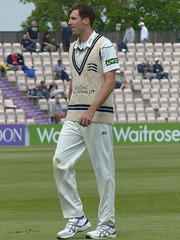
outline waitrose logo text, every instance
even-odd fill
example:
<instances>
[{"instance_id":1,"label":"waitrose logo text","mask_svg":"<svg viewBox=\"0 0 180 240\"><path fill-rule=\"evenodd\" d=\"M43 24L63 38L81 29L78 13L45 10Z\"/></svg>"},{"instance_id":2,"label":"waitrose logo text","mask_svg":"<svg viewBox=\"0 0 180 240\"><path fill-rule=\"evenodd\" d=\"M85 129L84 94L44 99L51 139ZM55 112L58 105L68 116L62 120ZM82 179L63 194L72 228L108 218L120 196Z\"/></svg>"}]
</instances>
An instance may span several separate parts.
<instances>
[{"instance_id":1,"label":"waitrose logo text","mask_svg":"<svg viewBox=\"0 0 180 240\"><path fill-rule=\"evenodd\" d=\"M37 132L40 140L42 144L44 141L44 140L48 140L47 141L49 144L52 140L54 143L57 143L59 135L59 131L55 131L54 127L53 129L52 127L49 133L45 127L44 131L40 132L42 131L38 128L37 127Z\"/></svg>"},{"instance_id":2,"label":"waitrose logo text","mask_svg":"<svg viewBox=\"0 0 180 240\"><path fill-rule=\"evenodd\" d=\"M113 127L113 133L114 131L115 138L118 143L128 143L126 142L133 143L146 143L159 142L157 143L164 142L179 142L180 140L180 131L177 129L152 129L148 129L148 126L146 125L143 126L139 124L138 129L134 129L130 126L129 126L126 128L120 127L119 131L117 128L118 127Z\"/></svg>"}]
</instances>

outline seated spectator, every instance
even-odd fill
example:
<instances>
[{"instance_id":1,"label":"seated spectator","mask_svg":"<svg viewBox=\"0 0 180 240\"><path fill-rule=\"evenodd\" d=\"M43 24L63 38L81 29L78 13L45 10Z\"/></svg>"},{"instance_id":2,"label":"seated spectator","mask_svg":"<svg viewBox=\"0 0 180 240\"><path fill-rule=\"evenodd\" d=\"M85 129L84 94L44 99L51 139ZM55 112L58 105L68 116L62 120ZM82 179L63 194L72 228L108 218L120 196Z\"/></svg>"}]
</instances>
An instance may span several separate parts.
<instances>
[{"instance_id":1,"label":"seated spectator","mask_svg":"<svg viewBox=\"0 0 180 240\"><path fill-rule=\"evenodd\" d=\"M59 96L57 96L54 103L52 103L52 115L55 120L55 123L58 124L60 119L65 117L65 112L63 112L62 106L59 100Z\"/></svg>"},{"instance_id":2,"label":"seated spectator","mask_svg":"<svg viewBox=\"0 0 180 240\"><path fill-rule=\"evenodd\" d=\"M125 76L121 74L122 73L118 70L119 71L116 71L115 86L115 88L120 88L122 90L129 87L128 86L126 79L125 81Z\"/></svg>"},{"instance_id":3,"label":"seated spectator","mask_svg":"<svg viewBox=\"0 0 180 240\"><path fill-rule=\"evenodd\" d=\"M51 44L53 44L56 48L56 52L60 46L59 45L54 38L50 40Z\"/></svg>"},{"instance_id":4,"label":"seated spectator","mask_svg":"<svg viewBox=\"0 0 180 240\"><path fill-rule=\"evenodd\" d=\"M55 96L59 93L57 84L53 81L51 85L50 83L49 89L48 89L50 93L50 98L55 98Z\"/></svg>"},{"instance_id":5,"label":"seated spectator","mask_svg":"<svg viewBox=\"0 0 180 240\"><path fill-rule=\"evenodd\" d=\"M39 86L38 86L35 88L36 92L36 96L41 96L41 95L45 96L46 100L48 101L48 100L50 96L50 94L46 85L45 86L45 81L41 81Z\"/></svg>"},{"instance_id":6,"label":"seated spectator","mask_svg":"<svg viewBox=\"0 0 180 240\"><path fill-rule=\"evenodd\" d=\"M27 68L24 63L24 59L23 56L15 51L13 51L13 53L8 55L7 60L7 64L10 70L26 70Z\"/></svg>"},{"instance_id":7,"label":"seated spectator","mask_svg":"<svg viewBox=\"0 0 180 240\"><path fill-rule=\"evenodd\" d=\"M147 61L142 63L144 70L143 74L144 78L152 80L150 79L156 79L157 77L156 73L153 73L153 65L151 63L149 58L148 58L145 60Z\"/></svg>"},{"instance_id":8,"label":"seated spectator","mask_svg":"<svg viewBox=\"0 0 180 240\"><path fill-rule=\"evenodd\" d=\"M52 70L55 74L56 72L56 77L61 79L64 80L70 81L70 79L68 75L65 70L66 70L66 68L64 64L63 65L62 60L58 60L56 64L53 66L53 70Z\"/></svg>"},{"instance_id":9,"label":"seated spectator","mask_svg":"<svg viewBox=\"0 0 180 240\"><path fill-rule=\"evenodd\" d=\"M166 72L164 72L164 70L161 64L159 64L159 60L160 59L156 58L154 59L155 63L153 66L153 72L157 74L157 78L160 80L163 78L167 78L168 80L168 73Z\"/></svg>"},{"instance_id":10,"label":"seated spectator","mask_svg":"<svg viewBox=\"0 0 180 240\"><path fill-rule=\"evenodd\" d=\"M49 32L46 32L43 37L42 40L42 51L55 52L56 52L56 46L51 43L50 34Z\"/></svg>"},{"instance_id":11,"label":"seated spectator","mask_svg":"<svg viewBox=\"0 0 180 240\"><path fill-rule=\"evenodd\" d=\"M22 40L21 39L21 44L22 44L26 51L34 52L38 51L37 50L36 42L33 41L27 37L27 34L24 34Z\"/></svg>"}]
</instances>

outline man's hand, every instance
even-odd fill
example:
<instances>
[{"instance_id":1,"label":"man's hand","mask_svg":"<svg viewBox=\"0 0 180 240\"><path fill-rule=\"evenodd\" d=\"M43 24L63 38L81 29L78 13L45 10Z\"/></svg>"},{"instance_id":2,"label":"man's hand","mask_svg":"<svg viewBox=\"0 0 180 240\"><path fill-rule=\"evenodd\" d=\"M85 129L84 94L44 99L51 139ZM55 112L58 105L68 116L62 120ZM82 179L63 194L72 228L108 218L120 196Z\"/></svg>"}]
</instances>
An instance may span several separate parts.
<instances>
[{"instance_id":1,"label":"man's hand","mask_svg":"<svg viewBox=\"0 0 180 240\"><path fill-rule=\"evenodd\" d=\"M83 113L79 119L79 123L81 126L86 127L91 124L92 119L94 115L94 110L93 112L90 108L85 112Z\"/></svg>"}]
</instances>

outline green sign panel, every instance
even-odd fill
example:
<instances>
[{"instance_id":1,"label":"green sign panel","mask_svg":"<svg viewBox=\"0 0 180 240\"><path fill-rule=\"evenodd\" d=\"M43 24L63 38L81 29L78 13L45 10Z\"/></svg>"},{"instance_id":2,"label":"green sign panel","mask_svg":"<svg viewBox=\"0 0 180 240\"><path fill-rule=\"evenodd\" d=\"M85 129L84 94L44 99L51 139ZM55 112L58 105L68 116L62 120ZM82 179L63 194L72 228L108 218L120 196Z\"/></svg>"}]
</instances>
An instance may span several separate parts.
<instances>
[{"instance_id":1,"label":"green sign panel","mask_svg":"<svg viewBox=\"0 0 180 240\"><path fill-rule=\"evenodd\" d=\"M150 123L146 124L113 124L113 135L114 145L121 144L132 144L137 143L135 144L156 143L167 143L180 142L180 123ZM30 145L53 145L57 144L58 139L62 126L61 124L57 124L50 125L52 124L46 125L30 125Z\"/></svg>"},{"instance_id":2,"label":"green sign panel","mask_svg":"<svg viewBox=\"0 0 180 240\"><path fill-rule=\"evenodd\" d=\"M55 124L51 125L51 124L40 125L36 125L32 124L34 125L30 125L30 145L53 145L57 143L60 131L61 131L62 125L63 124Z\"/></svg>"},{"instance_id":3,"label":"green sign panel","mask_svg":"<svg viewBox=\"0 0 180 240\"><path fill-rule=\"evenodd\" d=\"M180 123L150 123L146 124L114 124L113 128L113 132L114 144L130 144L137 143L139 144L144 143L142 144L149 143L165 143L180 142Z\"/></svg>"}]
</instances>

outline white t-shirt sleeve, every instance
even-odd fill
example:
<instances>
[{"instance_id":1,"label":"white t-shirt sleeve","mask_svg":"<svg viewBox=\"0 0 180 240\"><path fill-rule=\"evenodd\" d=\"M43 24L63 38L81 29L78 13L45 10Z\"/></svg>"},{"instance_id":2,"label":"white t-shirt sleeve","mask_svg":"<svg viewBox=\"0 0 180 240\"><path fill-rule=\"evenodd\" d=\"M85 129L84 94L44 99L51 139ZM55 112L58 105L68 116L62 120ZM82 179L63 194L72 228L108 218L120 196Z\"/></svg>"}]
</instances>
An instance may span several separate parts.
<instances>
[{"instance_id":1,"label":"white t-shirt sleeve","mask_svg":"<svg viewBox=\"0 0 180 240\"><path fill-rule=\"evenodd\" d=\"M112 70L119 70L120 68L120 67L117 55L114 47L112 43L108 40L105 40L100 49L100 55L102 60L103 72L105 73Z\"/></svg>"}]
</instances>

